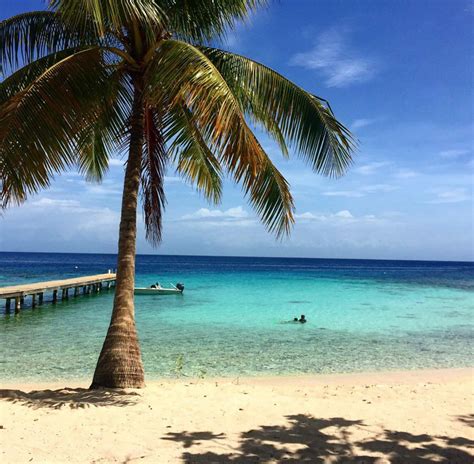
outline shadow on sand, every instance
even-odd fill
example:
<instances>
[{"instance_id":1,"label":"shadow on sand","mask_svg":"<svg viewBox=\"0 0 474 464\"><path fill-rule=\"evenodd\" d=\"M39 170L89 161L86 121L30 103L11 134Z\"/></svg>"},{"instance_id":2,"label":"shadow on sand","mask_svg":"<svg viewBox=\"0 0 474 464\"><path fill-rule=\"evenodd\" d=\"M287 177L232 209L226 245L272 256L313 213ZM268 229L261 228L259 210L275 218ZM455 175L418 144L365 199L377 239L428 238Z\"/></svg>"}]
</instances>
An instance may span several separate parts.
<instances>
[{"instance_id":1,"label":"shadow on sand","mask_svg":"<svg viewBox=\"0 0 474 464\"><path fill-rule=\"evenodd\" d=\"M89 407L116 406L121 407L134 405L140 396L138 393L121 390L92 390L81 388L64 388L55 390L42 390L26 392L20 390L0 389L0 399L21 404L34 409L44 408L59 409L63 407L68 407L72 409L85 408Z\"/></svg>"},{"instance_id":2,"label":"shadow on sand","mask_svg":"<svg viewBox=\"0 0 474 464\"><path fill-rule=\"evenodd\" d=\"M474 462L473 456L469 451L458 448L461 446L470 449L474 448L474 441L461 437L431 436L426 434L418 435L386 429L374 435L366 424L359 420L348 420L341 418L320 419L300 414L285 417L291 425L264 426L242 433L237 447L223 454L213 452L193 453L187 450L182 454L183 462L190 464L217 464L228 463L241 464L264 463L356 463L373 464L380 463L403 464L430 464L437 463L466 464ZM181 433L169 433L161 439L179 441L187 448L206 440L220 440L226 438L223 433L215 434L211 432L183 432ZM368 437L358 440L352 439L353 429L359 429L360 435Z\"/></svg>"}]
</instances>

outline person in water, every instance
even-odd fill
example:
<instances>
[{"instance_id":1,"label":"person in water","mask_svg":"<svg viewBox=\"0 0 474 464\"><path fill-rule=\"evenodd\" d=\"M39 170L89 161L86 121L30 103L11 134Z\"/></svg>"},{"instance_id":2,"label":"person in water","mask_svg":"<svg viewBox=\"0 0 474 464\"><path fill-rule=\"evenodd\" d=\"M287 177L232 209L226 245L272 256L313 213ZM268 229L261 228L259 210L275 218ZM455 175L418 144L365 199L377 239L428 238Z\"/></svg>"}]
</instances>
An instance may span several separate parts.
<instances>
[{"instance_id":1,"label":"person in water","mask_svg":"<svg viewBox=\"0 0 474 464\"><path fill-rule=\"evenodd\" d=\"M294 317L292 321L287 321L290 322L294 322L305 323L307 322L307 318L306 320L305 315L301 315L299 320L297 317Z\"/></svg>"}]
</instances>

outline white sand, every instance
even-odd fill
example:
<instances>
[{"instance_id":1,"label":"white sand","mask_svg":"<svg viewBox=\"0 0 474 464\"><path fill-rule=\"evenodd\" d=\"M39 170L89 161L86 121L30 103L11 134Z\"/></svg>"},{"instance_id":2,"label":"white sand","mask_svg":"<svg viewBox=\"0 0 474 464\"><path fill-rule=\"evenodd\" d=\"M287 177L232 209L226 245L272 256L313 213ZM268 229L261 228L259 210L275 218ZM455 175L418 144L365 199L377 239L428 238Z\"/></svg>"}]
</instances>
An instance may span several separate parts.
<instances>
[{"instance_id":1,"label":"white sand","mask_svg":"<svg viewBox=\"0 0 474 464\"><path fill-rule=\"evenodd\" d=\"M149 382L147 389L124 392L86 391L87 382L60 384L3 384L0 403L1 445L0 462L5 463L107 463L111 462L164 463L274 463L281 462L304 463L474 463L473 444L474 417L472 397L473 369L447 370L321 376L207 380L172 380Z\"/></svg>"}]
</instances>

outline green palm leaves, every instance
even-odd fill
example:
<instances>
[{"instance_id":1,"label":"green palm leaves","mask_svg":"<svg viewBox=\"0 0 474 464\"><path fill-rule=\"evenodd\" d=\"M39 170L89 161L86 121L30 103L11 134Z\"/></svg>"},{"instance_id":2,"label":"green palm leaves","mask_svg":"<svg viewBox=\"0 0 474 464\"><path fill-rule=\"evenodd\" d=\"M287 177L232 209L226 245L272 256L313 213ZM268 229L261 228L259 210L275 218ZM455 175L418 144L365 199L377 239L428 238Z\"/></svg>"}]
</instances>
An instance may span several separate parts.
<instances>
[{"instance_id":1,"label":"green palm leaves","mask_svg":"<svg viewBox=\"0 0 474 464\"><path fill-rule=\"evenodd\" d=\"M251 12L259 7L267 5L269 0L203 0L198 2L186 0L166 0L159 2L162 6L168 17L169 30L176 34L178 38L191 42L201 42L225 36L226 32L231 28L239 21L247 19Z\"/></svg>"},{"instance_id":2,"label":"green palm leaves","mask_svg":"<svg viewBox=\"0 0 474 464\"><path fill-rule=\"evenodd\" d=\"M266 66L241 56L211 48L202 48L203 52L217 68L230 87L241 105L244 112L248 114L279 142L284 152L286 150L285 140L311 165L316 172L332 176L338 176L343 174L351 162L351 153L354 147L350 132L337 121L329 107L321 100L305 91Z\"/></svg>"},{"instance_id":3,"label":"green palm leaves","mask_svg":"<svg viewBox=\"0 0 474 464\"><path fill-rule=\"evenodd\" d=\"M21 65L29 64L38 59L50 54L85 44L86 40L86 31L80 31L68 28L56 13L50 11L38 11L19 15L3 21L0 24L0 70L4 75Z\"/></svg>"},{"instance_id":4,"label":"green palm leaves","mask_svg":"<svg viewBox=\"0 0 474 464\"><path fill-rule=\"evenodd\" d=\"M1 86L0 95L12 95L11 86L20 86L19 90L2 103L0 110L0 172L2 183L2 205L7 206L10 201L23 202L29 193L33 193L49 185L52 176L78 162L79 142L89 129L89 122L97 117L100 101L109 84L109 74L103 65L100 49L91 48L67 56L34 77L35 73L30 70L31 82L25 77L20 84L6 80Z\"/></svg>"},{"instance_id":5,"label":"green palm leaves","mask_svg":"<svg viewBox=\"0 0 474 464\"><path fill-rule=\"evenodd\" d=\"M76 165L91 180L100 180L108 167L108 159L127 145L134 88L139 81L143 91L144 142L142 152L141 190L148 238L155 243L161 239L161 221L165 200L163 182L166 168L172 166L211 201L217 203L222 198L222 176L227 173L239 183L266 227L279 236L289 232L293 221L294 203L287 183L253 133L252 127L258 125L277 142L284 156L295 151L318 173L331 176L343 174L349 165L354 146L350 133L335 117L327 104L263 65L241 56L213 48L194 45L222 35L239 20L245 18L251 10L268 2L261 0L202 0L198 2L183 0L52 0L51 11L22 14L0 24L0 67L4 77L0 87L0 174L2 207L25 201L28 195L47 187L55 174Z\"/></svg>"}]
</instances>

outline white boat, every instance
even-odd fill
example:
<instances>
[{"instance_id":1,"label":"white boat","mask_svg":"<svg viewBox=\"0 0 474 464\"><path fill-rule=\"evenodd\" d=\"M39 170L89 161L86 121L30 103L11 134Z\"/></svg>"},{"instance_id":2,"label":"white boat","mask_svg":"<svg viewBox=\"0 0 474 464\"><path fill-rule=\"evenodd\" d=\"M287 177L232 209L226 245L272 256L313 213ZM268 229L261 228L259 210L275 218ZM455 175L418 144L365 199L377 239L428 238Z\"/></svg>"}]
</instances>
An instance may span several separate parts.
<instances>
[{"instance_id":1,"label":"white boat","mask_svg":"<svg viewBox=\"0 0 474 464\"><path fill-rule=\"evenodd\" d=\"M167 288L163 287L158 283L149 287L135 288L133 293L136 295L158 295L163 294L161 295L172 294L182 294L184 290L184 285L180 283L176 284L176 286L171 284L171 288Z\"/></svg>"}]
</instances>

